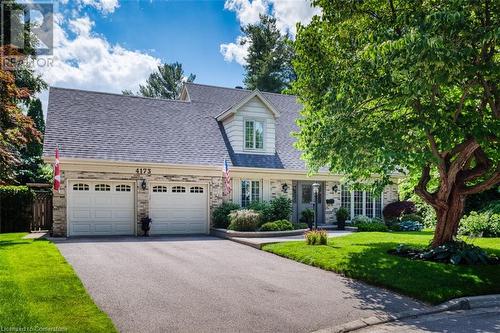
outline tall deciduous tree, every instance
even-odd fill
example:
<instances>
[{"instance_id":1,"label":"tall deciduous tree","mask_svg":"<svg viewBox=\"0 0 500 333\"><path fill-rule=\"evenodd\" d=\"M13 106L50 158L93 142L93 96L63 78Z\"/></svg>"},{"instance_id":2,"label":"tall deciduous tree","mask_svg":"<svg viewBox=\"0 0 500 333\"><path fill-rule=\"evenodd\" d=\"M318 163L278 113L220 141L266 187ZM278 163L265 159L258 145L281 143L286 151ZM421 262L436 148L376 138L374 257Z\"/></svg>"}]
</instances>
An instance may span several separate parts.
<instances>
[{"instance_id":1,"label":"tall deciduous tree","mask_svg":"<svg viewBox=\"0 0 500 333\"><path fill-rule=\"evenodd\" d=\"M471 1L361 1L317 0L313 3L322 8L322 16L314 18L309 26L299 27L296 45L297 60L294 64L298 78L293 88L304 105L298 143L312 170L327 164L332 171L348 173L350 179L360 182L368 181L373 174L380 175L377 185L388 183L390 174L397 170L420 176L414 191L435 209L438 219L432 245L436 246L454 240L467 196L484 191L500 182L500 153L499 144L500 122L500 57L498 53L500 2L491 0ZM431 190L428 186L433 174L437 175L437 187Z\"/></svg>"},{"instance_id":2,"label":"tall deciduous tree","mask_svg":"<svg viewBox=\"0 0 500 333\"><path fill-rule=\"evenodd\" d=\"M288 36L282 35L276 26L276 19L266 15L261 15L259 23L247 25L241 29L244 35L241 44L248 44L248 54L245 59L247 63L244 67L246 72L244 79L244 83L247 89L258 89L262 91L280 93L285 89L289 88L290 82L294 80L295 76L291 62L294 53Z\"/></svg>"},{"instance_id":3,"label":"tall deciduous tree","mask_svg":"<svg viewBox=\"0 0 500 333\"><path fill-rule=\"evenodd\" d=\"M23 113L19 105L22 101L30 99L30 90L25 87L20 87L16 85L16 79L13 72L0 68L0 181L4 182L8 182L12 181L17 166L21 163L20 150L26 147L29 142L39 142L40 138L40 134L35 127L33 121L30 117ZM3 48L2 52L9 54L8 48Z\"/></svg>"},{"instance_id":4,"label":"tall deciduous tree","mask_svg":"<svg viewBox=\"0 0 500 333\"><path fill-rule=\"evenodd\" d=\"M31 182L49 182L51 177L50 171L50 167L44 164L42 157L43 149L43 145L41 140L30 140L21 151L21 165L16 170L16 178L19 183L23 184ZM37 131L43 136L45 129L45 124L41 101L37 98L32 101L27 112L27 116L31 118Z\"/></svg>"},{"instance_id":5,"label":"tall deciduous tree","mask_svg":"<svg viewBox=\"0 0 500 333\"><path fill-rule=\"evenodd\" d=\"M193 82L197 76L193 74L185 76L181 63L176 62L169 64L163 64L158 67L158 71L151 73L145 85L140 85L138 95L148 97L170 99L177 99L180 93L184 82ZM133 95L134 93L129 90L124 90L122 93L126 95Z\"/></svg>"}]
</instances>

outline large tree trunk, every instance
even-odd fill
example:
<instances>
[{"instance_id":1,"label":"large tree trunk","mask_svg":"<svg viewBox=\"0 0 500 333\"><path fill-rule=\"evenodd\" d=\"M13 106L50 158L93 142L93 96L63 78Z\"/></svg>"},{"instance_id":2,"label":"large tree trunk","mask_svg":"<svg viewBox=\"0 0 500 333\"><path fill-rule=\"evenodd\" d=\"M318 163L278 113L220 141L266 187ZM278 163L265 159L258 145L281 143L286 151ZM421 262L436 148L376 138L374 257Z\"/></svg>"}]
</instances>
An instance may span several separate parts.
<instances>
[{"instance_id":1,"label":"large tree trunk","mask_svg":"<svg viewBox=\"0 0 500 333\"><path fill-rule=\"evenodd\" d=\"M432 247L436 247L448 242L450 242L454 240L457 234L460 220L462 216L465 202L465 196L459 194L458 190L454 189L450 194L447 201L440 207L436 209L437 221L436 227L433 240L431 244Z\"/></svg>"},{"instance_id":2,"label":"large tree trunk","mask_svg":"<svg viewBox=\"0 0 500 333\"><path fill-rule=\"evenodd\" d=\"M482 192L494 186L500 182L500 165L494 166L492 162L487 156L475 139L468 139L451 150L443 153L438 152L436 142L429 133L429 138L431 149L439 163L437 167L440 183L438 189L432 193L428 191L427 186L431 178L430 173L430 164L424 166L420 180L416 187L415 191L421 198L435 209L437 217L437 223L431 247L436 247L448 242L453 241L457 234L460 220L462 216L466 198L469 195ZM475 185L468 185L468 182L476 180ZM484 179L480 182L476 182L480 178Z\"/></svg>"}]
</instances>

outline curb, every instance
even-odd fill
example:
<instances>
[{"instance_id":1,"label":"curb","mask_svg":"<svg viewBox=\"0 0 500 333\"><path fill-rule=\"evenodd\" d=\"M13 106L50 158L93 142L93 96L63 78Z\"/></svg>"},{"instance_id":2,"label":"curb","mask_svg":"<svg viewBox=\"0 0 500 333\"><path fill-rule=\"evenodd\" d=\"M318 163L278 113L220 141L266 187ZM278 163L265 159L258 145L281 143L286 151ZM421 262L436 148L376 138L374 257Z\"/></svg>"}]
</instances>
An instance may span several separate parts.
<instances>
[{"instance_id":1,"label":"curb","mask_svg":"<svg viewBox=\"0 0 500 333\"><path fill-rule=\"evenodd\" d=\"M323 329L313 332L314 333L342 333L355 331L367 327L386 323L408 318L416 318L422 316L434 314L447 311L467 310L481 308L497 307L500 306L500 294L496 294L490 295L469 297L465 297L453 299L427 310L413 310L405 311L394 314L389 314L379 315L363 318L340 325Z\"/></svg>"}]
</instances>

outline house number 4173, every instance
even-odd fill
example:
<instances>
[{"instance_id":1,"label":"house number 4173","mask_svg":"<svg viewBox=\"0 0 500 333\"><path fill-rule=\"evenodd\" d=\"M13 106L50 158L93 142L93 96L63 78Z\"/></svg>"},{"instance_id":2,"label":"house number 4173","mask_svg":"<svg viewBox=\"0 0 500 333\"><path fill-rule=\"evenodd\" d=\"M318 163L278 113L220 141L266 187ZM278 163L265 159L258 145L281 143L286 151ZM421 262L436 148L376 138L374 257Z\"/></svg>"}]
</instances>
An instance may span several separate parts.
<instances>
[{"instance_id":1,"label":"house number 4173","mask_svg":"<svg viewBox=\"0 0 500 333\"><path fill-rule=\"evenodd\" d=\"M136 170L136 174L141 175L146 175L150 176L151 174L151 168L137 168Z\"/></svg>"}]
</instances>

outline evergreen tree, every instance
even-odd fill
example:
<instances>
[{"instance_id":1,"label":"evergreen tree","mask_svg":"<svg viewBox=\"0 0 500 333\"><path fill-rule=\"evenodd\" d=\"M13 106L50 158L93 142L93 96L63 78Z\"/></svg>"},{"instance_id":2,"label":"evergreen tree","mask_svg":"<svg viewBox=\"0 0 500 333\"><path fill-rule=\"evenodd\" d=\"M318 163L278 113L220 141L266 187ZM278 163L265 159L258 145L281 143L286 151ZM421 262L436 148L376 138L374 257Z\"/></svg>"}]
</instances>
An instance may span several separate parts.
<instances>
[{"instance_id":1,"label":"evergreen tree","mask_svg":"<svg viewBox=\"0 0 500 333\"><path fill-rule=\"evenodd\" d=\"M168 99L177 99L181 91L184 82L193 82L196 77L193 73L186 77L183 70L181 63L176 62L169 64L163 64L158 67L158 71L151 73L145 85L139 85L139 96ZM124 90L121 92L125 95L135 95L131 90Z\"/></svg>"},{"instance_id":2,"label":"evergreen tree","mask_svg":"<svg viewBox=\"0 0 500 333\"><path fill-rule=\"evenodd\" d=\"M261 15L258 23L248 25L242 28L245 38L243 39L242 44L248 43L248 54L245 59L247 63L244 67L246 72L244 79L244 83L247 89L258 89L262 91L280 93L289 87L291 82L295 79L295 74L291 63L294 53L290 39L286 35L282 35L276 26L276 19L266 15Z\"/></svg>"}]
</instances>

